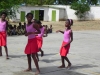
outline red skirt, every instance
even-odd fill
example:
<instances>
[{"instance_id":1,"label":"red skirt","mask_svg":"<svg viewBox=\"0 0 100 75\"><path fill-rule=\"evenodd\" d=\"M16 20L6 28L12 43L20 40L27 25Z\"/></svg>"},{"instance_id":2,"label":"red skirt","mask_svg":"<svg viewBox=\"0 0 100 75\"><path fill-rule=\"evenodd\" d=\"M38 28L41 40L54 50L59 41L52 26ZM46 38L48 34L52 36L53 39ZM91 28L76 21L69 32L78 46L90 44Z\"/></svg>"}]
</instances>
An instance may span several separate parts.
<instances>
[{"instance_id":1,"label":"red skirt","mask_svg":"<svg viewBox=\"0 0 100 75\"><path fill-rule=\"evenodd\" d=\"M41 37L36 37L38 46L38 48L42 48L43 40L43 38Z\"/></svg>"},{"instance_id":2,"label":"red skirt","mask_svg":"<svg viewBox=\"0 0 100 75\"><path fill-rule=\"evenodd\" d=\"M70 44L68 46L64 47L63 47L66 43L67 45L67 43L63 41L60 51L60 55L63 56L67 56L68 52L69 54Z\"/></svg>"},{"instance_id":3,"label":"red skirt","mask_svg":"<svg viewBox=\"0 0 100 75\"><path fill-rule=\"evenodd\" d=\"M5 31L1 32L0 33L0 46L6 46L6 45L7 41L6 43L7 39L7 35Z\"/></svg>"},{"instance_id":4,"label":"red skirt","mask_svg":"<svg viewBox=\"0 0 100 75\"><path fill-rule=\"evenodd\" d=\"M25 54L30 54L39 52L37 42L36 38L32 38L34 39L28 39L28 42L25 49Z\"/></svg>"}]
</instances>

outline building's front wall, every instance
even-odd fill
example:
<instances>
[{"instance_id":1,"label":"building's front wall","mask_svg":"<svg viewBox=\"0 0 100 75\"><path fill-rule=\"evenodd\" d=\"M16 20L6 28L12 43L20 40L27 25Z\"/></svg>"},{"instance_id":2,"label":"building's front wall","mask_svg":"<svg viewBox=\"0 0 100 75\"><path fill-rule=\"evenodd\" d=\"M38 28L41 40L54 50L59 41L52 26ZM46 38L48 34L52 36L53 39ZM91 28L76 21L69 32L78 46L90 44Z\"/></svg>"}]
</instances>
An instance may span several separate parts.
<instances>
[{"instance_id":1,"label":"building's front wall","mask_svg":"<svg viewBox=\"0 0 100 75\"><path fill-rule=\"evenodd\" d=\"M54 5L56 6L52 5L54 7L55 7L57 8L47 7L42 6L44 7L41 6L41 7L36 6L38 7L34 6L36 7L27 7L23 6L25 7L20 7L19 10L19 12L21 11L25 11L26 14L31 11L34 10L38 10L43 9L44 11L44 21L52 21L52 11L55 10L56 10L56 21L57 21L70 18L71 19L78 20L77 16L75 14L75 10L71 9L70 6ZM100 10L100 6L91 6L91 10L86 14L86 20L100 20L100 14L99 16ZM20 13L18 13L16 11L17 19L21 20L20 19Z\"/></svg>"}]
</instances>

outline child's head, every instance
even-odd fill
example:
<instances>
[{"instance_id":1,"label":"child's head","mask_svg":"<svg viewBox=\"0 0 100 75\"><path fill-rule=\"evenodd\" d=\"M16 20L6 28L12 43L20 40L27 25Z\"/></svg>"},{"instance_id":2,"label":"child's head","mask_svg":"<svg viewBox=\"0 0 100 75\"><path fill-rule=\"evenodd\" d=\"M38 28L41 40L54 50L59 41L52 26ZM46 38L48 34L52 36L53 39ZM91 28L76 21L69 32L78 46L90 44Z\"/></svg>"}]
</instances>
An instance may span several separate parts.
<instances>
[{"instance_id":1,"label":"child's head","mask_svg":"<svg viewBox=\"0 0 100 75\"><path fill-rule=\"evenodd\" d=\"M42 25L41 21L37 20L36 22L39 28L43 27L42 26Z\"/></svg>"},{"instance_id":2,"label":"child's head","mask_svg":"<svg viewBox=\"0 0 100 75\"><path fill-rule=\"evenodd\" d=\"M19 22L19 25L21 25L21 22Z\"/></svg>"},{"instance_id":3,"label":"child's head","mask_svg":"<svg viewBox=\"0 0 100 75\"><path fill-rule=\"evenodd\" d=\"M73 24L73 20L71 19L67 19L65 23L65 27L71 27Z\"/></svg>"},{"instance_id":4,"label":"child's head","mask_svg":"<svg viewBox=\"0 0 100 75\"><path fill-rule=\"evenodd\" d=\"M24 22L24 25L26 25L26 22Z\"/></svg>"},{"instance_id":5,"label":"child's head","mask_svg":"<svg viewBox=\"0 0 100 75\"><path fill-rule=\"evenodd\" d=\"M14 28L16 28L16 25L14 25Z\"/></svg>"},{"instance_id":6,"label":"child's head","mask_svg":"<svg viewBox=\"0 0 100 75\"><path fill-rule=\"evenodd\" d=\"M52 25L49 26L52 27Z\"/></svg>"},{"instance_id":7,"label":"child's head","mask_svg":"<svg viewBox=\"0 0 100 75\"><path fill-rule=\"evenodd\" d=\"M33 18L33 14L31 13L27 13L26 17L28 22L31 22Z\"/></svg>"},{"instance_id":8,"label":"child's head","mask_svg":"<svg viewBox=\"0 0 100 75\"><path fill-rule=\"evenodd\" d=\"M7 13L6 12L2 12L1 15L1 17L4 21L7 16Z\"/></svg>"}]
</instances>

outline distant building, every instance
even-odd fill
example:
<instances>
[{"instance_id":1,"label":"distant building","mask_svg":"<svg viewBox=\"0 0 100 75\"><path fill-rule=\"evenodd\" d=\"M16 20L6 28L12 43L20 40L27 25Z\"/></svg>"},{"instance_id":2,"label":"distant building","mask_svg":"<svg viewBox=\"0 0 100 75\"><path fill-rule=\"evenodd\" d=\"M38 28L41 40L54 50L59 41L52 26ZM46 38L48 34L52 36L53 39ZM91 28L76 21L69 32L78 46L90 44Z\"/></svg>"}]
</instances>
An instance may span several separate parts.
<instances>
[{"instance_id":1,"label":"distant building","mask_svg":"<svg viewBox=\"0 0 100 75\"><path fill-rule=\"evenodd\" d=\"M30 12L32 12L34 14L34 18L39 20L46 21L54 21L65 20L66 18L65 14L66 16L65 9L65 8L56 7L51 5L52 6L22 6L18 9L19 11L20 12L16 12L17 20L19 20L23 22L25 21L25 15Z\"/></svg>"},{"instance_id":2,"label":"distant building","mask_svg":"<svg viewBox=\"0 0 100 75\"><path fill-rule=\"evenodd\" d=\"M69 18L74 20L78 20L77 16L75 14L75 10L71 9L70 6L62 5L51 5L37 6L27 6L23 5L18 9L19 11L20 12L16 12L16 17L17 15L16 20L23 22L27 20L26 19L25 17L27 13L32 12L34 14L34 18L42 21L61 21L65 20ZM100 10L100 6L91 6L90 9L90 11L86 13L85 21L86 20L100 20L100 14L99 16Z\"/></svg>"}]
</instances>

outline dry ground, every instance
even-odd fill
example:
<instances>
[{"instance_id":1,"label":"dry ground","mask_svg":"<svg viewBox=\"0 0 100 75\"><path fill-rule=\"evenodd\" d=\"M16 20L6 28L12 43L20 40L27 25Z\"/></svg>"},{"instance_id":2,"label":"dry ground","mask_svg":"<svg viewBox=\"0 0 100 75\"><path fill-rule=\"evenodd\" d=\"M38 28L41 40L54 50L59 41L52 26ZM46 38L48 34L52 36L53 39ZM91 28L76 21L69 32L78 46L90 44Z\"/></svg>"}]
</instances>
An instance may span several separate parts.
<instances>
[{"instance_id":1,"label":"dry ground","mask_svg":"<svg viewBox=\"0 0 100 75\"><path fill-rule=\"evenodd\" d=\"M100 30L100 21L74 21L74 23L72 27L72 28L74 31L87 30ZM60 30L58 29L63 30L64 28L65 21L61 21L59 22L43 22L42 21L43 25L48 25L48 26L52 25L53 27L53 31Z\"/></svg>"}]
</instances>

